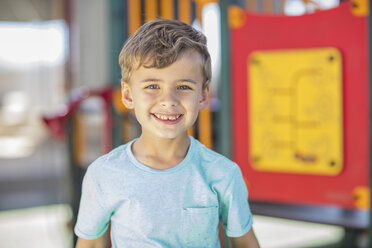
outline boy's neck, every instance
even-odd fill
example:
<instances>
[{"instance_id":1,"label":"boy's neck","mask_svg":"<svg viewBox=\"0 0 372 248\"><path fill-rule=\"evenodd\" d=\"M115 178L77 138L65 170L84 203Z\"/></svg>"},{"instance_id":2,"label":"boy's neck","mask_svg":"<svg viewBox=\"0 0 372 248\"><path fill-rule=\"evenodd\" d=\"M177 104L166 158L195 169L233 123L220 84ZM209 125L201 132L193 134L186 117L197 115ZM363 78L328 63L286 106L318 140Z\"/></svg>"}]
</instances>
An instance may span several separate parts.
<instances>
[{"instance_id":1,"label":"boy's neck","mask_svg":"<svg viewBox=\"0 0 372 248\"><path fill-rule=\"evenodd\" d=\"M190 139L186 133L173 139L168 139L153 137L149 137L145 134L142 134L139 139L134 142L132 147L132 151L136 159L143 164L151 168L159 170L163 170L171 168L175 166L181 162L185 157L188 151L190 144Z\"/></svg>"}]
</instances>

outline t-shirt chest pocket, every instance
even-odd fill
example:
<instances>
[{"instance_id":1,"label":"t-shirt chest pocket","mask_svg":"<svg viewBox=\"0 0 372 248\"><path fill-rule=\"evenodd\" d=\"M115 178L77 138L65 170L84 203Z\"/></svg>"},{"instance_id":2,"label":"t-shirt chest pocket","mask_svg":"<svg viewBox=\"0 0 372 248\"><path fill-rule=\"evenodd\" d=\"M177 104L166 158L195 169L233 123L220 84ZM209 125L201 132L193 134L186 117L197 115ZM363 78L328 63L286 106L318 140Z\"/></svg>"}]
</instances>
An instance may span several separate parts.
<instances>
[{"instance_id":1,"label":"t-shirt chest pocket","mask_svg":"<svg viewBox=\"0 0 372 248\"><path fill-rule=\"evenodd\" d=\"M193 207L183 208L182 213L182 233L183 239L187 247L199 247L197 248L206 247L212 247L218 239L218 231L219 213L217 205L210 207Z\"/></svg>"}]
</instances>

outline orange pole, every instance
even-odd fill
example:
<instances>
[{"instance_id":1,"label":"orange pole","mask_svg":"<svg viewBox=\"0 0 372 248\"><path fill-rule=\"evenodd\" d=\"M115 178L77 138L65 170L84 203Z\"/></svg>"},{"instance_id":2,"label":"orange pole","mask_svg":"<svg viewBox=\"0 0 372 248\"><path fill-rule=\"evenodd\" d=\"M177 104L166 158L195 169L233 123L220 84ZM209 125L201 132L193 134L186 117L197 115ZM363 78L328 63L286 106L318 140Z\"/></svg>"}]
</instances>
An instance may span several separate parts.
<instances>
[{"instance_id":1,"label":"orange pole","mask_svg":"<svg viewBox=\"0 0 372 248\"><path fill-rule=\"evenodd\" d=\"M157 1L153 0L145 0L145 14L145 22L147 22L149 21L157 18ZM138 2L140 2L139 0Z\"/></svg>"},{"instance_id":2,"label":"orange pole","mask_svg":"<svg viewBox=\"0 0 372 248\"><path fill-rule=\"evenodd\" d=\"M210 106L207 106L207 108L201 111L199 115L198 123L199 123L198 129L199 133L199 139L206 147L211 148L212 148L213 144L212 133L212 122L211 117ZM204 5L216 1L204 0L195 0L196 6L196 16L200 23L202 22L202 12Z\"/></svg>"},{"instance_id":3,"label":"orange pole","mask_svg":"<svg viewBox=\"0 0 372 248\"><path fill-rule=\"evenodd\" d=\"M199 139L206 147L211 148L212 148L212 127L211 114L209 106L207 108L200 112L199 117Z\"/></svg>"},{"instance_id":4,"label":"orange pole","mask_svg":"<svg viewBox=\"0 0 372 248\"><path fill-rule=\"evenodd\" d=\"M163 18L169 19L173 19L174 17L174 12L173 14L174 8L173 0L161 0L160 5L160 13Z\"/></svg>"},{"instance_id":5,"label":"orange pole","mask_svg":"<svg viewBox=\"0 0 372 248\"><path fill-rule=\"evenodd\" d=\"M137 0L128 0L128 9L129 21L128 19L129 26L128 24L129 30L129 35L131 35L140 27L141 23L141 5L140 7L141 1Z\"/></svg>"},{"instance_id":6,"label":"orange pole","mask_svg":"<svg viewBox=\"0 0 372 248\"><path fill-rule=\"evenodd\" d=\"M191 126L188 130L188 135L193 136L195 136L195 130L194 126Z\"/></svg>"},{"instance_id":7,"label":"orange pole","mask_svg":"<svg viewBox=\"0 0 372 248\"><path fill-rule=\"evenodd\" d=\"M191 22L191 5L190 0L180 0L177 2L179 2L178 6L179 18L180 21L190 24Z\"/></svg>"},{"instance_id":8,"label":"orange pole","mask_svg":"<svg viewBox=\"0 0 372 248\"><path fill-rule=\"evenodd\" d=\"M86 134L83 121L83 115L80 111L76 111L72 114L72 118L74 133L72 138L75 145L73 147L73 155L74 161L78 166L82 168L85 166L86 152L86 145L87 147L86 140Z\"/></svg>"},{"instance_id":9,"label":"orange pole","mask_svg":"<svg viewBox=\"0 0 372 248\"><path fill-rule=\"evenodd\" d=\"M202 12L204 5L201 1L195 1L196 7L196 17L201 24L202 16Z\"/></svg>"}]
</instances>

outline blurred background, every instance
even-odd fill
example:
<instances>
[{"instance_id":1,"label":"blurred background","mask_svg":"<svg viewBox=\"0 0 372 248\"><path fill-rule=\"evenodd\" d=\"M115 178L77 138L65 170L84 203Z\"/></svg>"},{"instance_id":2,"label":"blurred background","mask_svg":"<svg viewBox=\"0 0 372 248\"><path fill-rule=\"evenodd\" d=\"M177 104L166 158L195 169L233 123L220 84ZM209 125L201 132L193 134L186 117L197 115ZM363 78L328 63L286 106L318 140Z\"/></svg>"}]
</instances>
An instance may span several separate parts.
<instances>
[{"instance_id":1,"label":"blurred background","mask_svg":"<svg viewBox=\"0 0 372 248\"><path fill-rule=\"evenodd\" d=\"M72 233L80 197L81 181L86 169L95 158L139 135L140 129L133 115L120 102L120 69L117 62L119 53L124 42L142 23L160 16L189 23L206 34L211 55L213 76L210 106L201 113L197 123L188 132L210 147L237 161L241 167L250 193L251 207L254 214L254 227L262 247L369 247L370 227L369 152L368 43L368 0L351 1L327 0L106 0L0 0L0 247L56 247L71 248L76 239ZM297 130L294 126L282 128L275 119L274 109L290 109L288 100L279 100L266 92L289 92L286 82L298 79L281 75L294 75L304 67L307 71L303 91L297 94L307 101L295 103L304 107L303 120L314 118L313 112L321 112L320 122L313 131L296 131L298 136L305 135L294 155L286 157L290 153L276 135ZM312 85L306 87L307 81L332 82L320 91L328 93L317 99ZM324 53L337 67L317 67ZM277 84L267 91L254 87L261 84ZM254 64L268 63L266 67L255 69ZM336 121L330 121L325 116L334 116ZM319 101L321 107L309 108ZM322 143L310 138L320 136ZM261 114L264 121L254 119ZM316 50L331 47L335 50ZM355 136L351 129L359 130ZM323 160L329 164L324 168ZM229 246L223 241L223 247Z\"/></svg>"}]
</instances>

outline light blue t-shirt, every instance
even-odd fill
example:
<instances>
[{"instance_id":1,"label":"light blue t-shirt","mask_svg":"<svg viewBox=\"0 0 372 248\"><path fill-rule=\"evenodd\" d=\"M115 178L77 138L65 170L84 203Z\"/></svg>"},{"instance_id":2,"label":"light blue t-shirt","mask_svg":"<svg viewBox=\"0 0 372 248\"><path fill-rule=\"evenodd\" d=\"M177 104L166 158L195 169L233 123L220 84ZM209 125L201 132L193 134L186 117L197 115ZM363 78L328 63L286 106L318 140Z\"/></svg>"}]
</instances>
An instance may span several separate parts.
<instances>
[{"instance_id":1,"label":"light blue t-shirt","mask_svg":"<svg viewBox=\"0 0 372 248\"><path fill-rule=\"evenodd\" d=\"M238 237L247 233L252 225L252 217L248 203L248 193L239 167L227 158L207 148L190 136L190 147L184 160L175 167L165 170L156 170L148 167L137 161L131 150L132 141L113 150L109 153L99 158L89 166L83 181L82 197L75 231L76 235L84 239L95 239L102 235L107 229L111 220L111 241L114 248L118 247L143 248L206 247L210 248L220 247L218 236L218 225L220 220L228 237Z\"/></svg>"}]
</instances>

